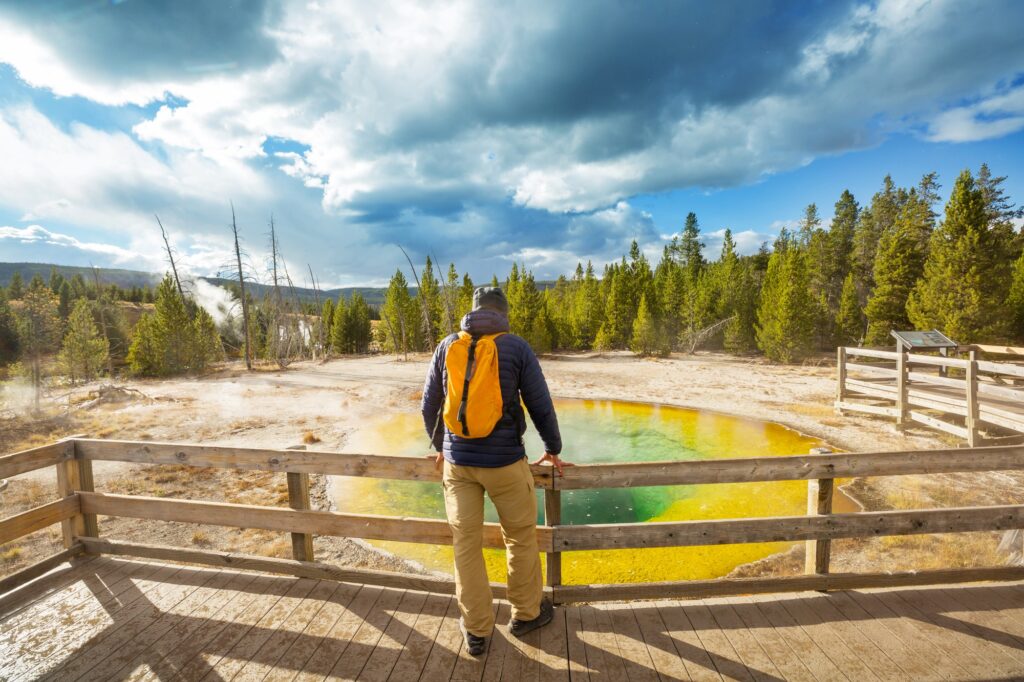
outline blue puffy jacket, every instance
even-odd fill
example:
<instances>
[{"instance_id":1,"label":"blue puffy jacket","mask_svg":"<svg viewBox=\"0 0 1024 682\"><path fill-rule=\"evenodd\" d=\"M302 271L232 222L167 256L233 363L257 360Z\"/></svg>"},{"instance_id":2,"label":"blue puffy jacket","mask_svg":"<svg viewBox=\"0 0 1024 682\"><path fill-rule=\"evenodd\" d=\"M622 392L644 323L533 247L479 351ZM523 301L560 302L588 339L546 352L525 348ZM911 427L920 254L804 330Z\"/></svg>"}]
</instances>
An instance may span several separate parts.
<instances>
[{"instance_id":1,"label":"blue puffy jacket","mask_svg":"<svg viewBox=\"0 0 1024 682\"><path fill-rule=\"evenodd\" d=\"M441 341L435 351L427 375L421 403L421 410L426 430L436 451L443 451L445 459L457 465L484 467L500 467L515 463L526 456L522 437L526 429L525 416L522 407L524 403L548 453L557 454L561 453L561 441L557 419L551 397L539 363L529 344L519 336L506 333L496 339L503 408L503 415L489 436L481 438L462 438L450 432L445 426L442 415L446 386L445 360L448 347L458 336L454 334ZM470 312L462 319L461 328L472 335L482 335L509 331L509 324L506 316L491 310L481 309Z\"/></svg>"}]
</instances>

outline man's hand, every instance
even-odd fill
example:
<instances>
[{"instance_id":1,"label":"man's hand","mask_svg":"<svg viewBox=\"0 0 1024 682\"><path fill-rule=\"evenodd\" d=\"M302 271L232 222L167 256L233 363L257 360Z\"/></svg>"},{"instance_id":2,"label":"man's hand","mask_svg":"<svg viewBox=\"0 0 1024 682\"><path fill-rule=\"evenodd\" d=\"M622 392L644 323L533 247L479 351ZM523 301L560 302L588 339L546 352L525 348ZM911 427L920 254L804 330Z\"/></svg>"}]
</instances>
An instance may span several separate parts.
<instances>
[{"instance_id":1,"label":"man's hand","mask_svg":"<svg viewBox=\"0 0 1024 682\"><path fill-rule=\"evenodd\" d=\"M428 460L429 459L433 458L436 471L442 471L442 466L444 461L443 452L438 452L434 455L427 455Z\"/></svg>"},{"instance_id":2,"label":"man's hand","mask_svg":"<svg viewBox=\"0 0 1024 682\"><path fill-rule=\"evenodd\" d=\"M563 467L570 467L575 465L573 463L562 461L558 455L545 452L543 456L533 463L535 465L549 465L554 466L558 473L558 475L563 475Z\"/></svg>"}]
</instances>

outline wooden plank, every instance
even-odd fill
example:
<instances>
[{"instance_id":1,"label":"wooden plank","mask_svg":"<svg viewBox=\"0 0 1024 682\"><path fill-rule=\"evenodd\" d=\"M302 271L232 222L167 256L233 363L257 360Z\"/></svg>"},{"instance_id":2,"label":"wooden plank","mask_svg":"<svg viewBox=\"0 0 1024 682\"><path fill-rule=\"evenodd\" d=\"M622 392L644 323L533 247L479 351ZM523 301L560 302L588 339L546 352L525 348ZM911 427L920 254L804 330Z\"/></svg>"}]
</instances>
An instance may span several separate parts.
<instances>
[{"instance_id":1,"label":"wooden plank","mask_svg":"<svg viewBox=\"0 0 1024 682\"><path fill-rule=\"evenodd\" d=\"M0 579L0 596L22 586L40 576L84 553L84 548L79 542L71 547L36 562L27 567Z\"/></svg>"},{"instance_id":2,"label":"wooden plank","mask_svg":"<svg viewBox=\"0 0 1024 682\"><path fill-rule=\"evenodd\" d=\"M693 546L883 536L1012 529L1024 527L1024 505L1002 505L970 508L955 508L844 513L825 516L800 516L672 522L650 522L639 524L590 524L559 527L555 529L555 546L564 551L677 546Z\"/></svg>"},{"instance_id":3,"label":"wooden plank","mask_svg":"<svg viewBox=\"0 0 1024 682\"><path fill-rule=\"evenodd\" d=\"M676 680L688 680L690 677L679 655L656 606L652 604L633 604L631 607L638 626L640 633L656 672L661 679Z\"/></svg>"},{"instance_id":4,"label":"wooden plank","mask_svg":"<svg viewBox=\"0 0 1024 682\"><path fill-rule=\"evenodd\" d=\"M58 496L65 499L76 496L81 487L79 464L74 460L68 460L56 465L57 479L57 492ZM75 543L76 539L85 535L85 528L84 519L80 511L67 519L61 521L62 533L65 548L69 548Z\"/></svg>"},{"instance_id":5,"label":"wooden plank","mask_svg":"<svg viewBox=\"0 0 1024 682\"><path fill-rule=\"evenodd\" d=\"M912 353L908 353L908 363L913 364L943 367L948 368L966 369L968 361L948 357L934 356L929 356Z\"/></svg>"},{"instance_id":6,"label":"wooden plank","mask_svg":"<svg viewBox=\"0 0 1024 682\"><path fill-rule=\"evenodd\" d=\"M80 489L87 492L95 492L92 461L77 459L74 461L78 468ZM84 535L90 537L98 537L99 534L97 518L95 514L83 514L84 531Z\"/></svg>"},{"instance_id":7,"label":"wooden plank","mask_svg":"<svg viewBox=\"0 0 1024 682\"><path fill-rule=\"evenodd\" d=\"M922 372L908 372L908 378L913 382L962 389L966 388L966 381L962 379L951 378Z\"/></svg>"},{"instance_id":8,"label":"wooden plank","mask_svg":"<svg viewBox=\"0 0 1024 682\"><path fill-rule=\"evenodd\" d=\"M290 680L299 675L319 647L329 635L330 631L343 615L349 605L360 589L358 585L337 584L334 592L323 601L321 608L309 621L299 635L279 660L271 679L278 680Z\"/></svg>"},{"instance_id":9,"label":"wooden plank","mask_svg":"<svg viewBox=\"0 0 1024 682\"><path fill-rule=\"evenodd\" d=\"M837 370L836 381L836 402L840 403L844 401L845 397L847 382L847 373L846 369L847 355L845 347L839 346L837 349L837 359L836 366Z\"/></svg>"},{"instance_id":10,"label":"wooden plank","mask_svg":"<svg viewBox=\"0 0 1024 682\"><path fill-rule=\"evenodd\" d=\"M196 636L196 641L203 641L200 647L190 646L180 653L176 651L168 656L168 663L173 664L178 673L175 679L190 680L197 680L202 678L214 669L216 665L277 603L294 589L299 582L259 576L258 581L262 588L253 595L246 594L243 599L231 602L230 619L220 622L221 628L210 628L202 633L204 638Z\"/></svg>"},{"instance_id":11,"label":"wooden plank","mask_svg":"<svg viewBox=\"0 0 1024 682\"><path fill-rule=\"evenodd\" d=\"M448 545L452 544L451 531L447 521L433 519L352 514L324 511L301 511L263 506L147 497L84 492L80 493L83 511L100 515L218 525L242 528L256 528L286 532ZM499 524L489 523L484 525L484 547L505 548ZM551 530L540 526L537 530L540 551L551 551Z\"/></svg>"},{"instance_id":12,"label":"wooden plank","mask_svg":"<svg viewBox=\"0 0 1024 682\"><path fill-rule=\"evenodd\" d=\"M150 610L126 624L120 626L121 632L109 642L105 640L103 646L98 647L107 654L95 657L95 663L87 674L94 677L121 679L145 662L148 657L160 658L158 647L170 636L173 627L183 625L187 629L190 624L198 624L200 619L192 619L192 613L206 604L216 601L225 590L235 584L239 574L230 572L212 571L212 577L178 601L168 606Z\"/></svg>"},{"instance_id":13,"label":"wooden plank","mask_svg":"<svg viewBox=\"0 0 1024 682\"><path fill-rule=\"evenodd\" d=\"M827 601L830 606L849 622L854 625L861 634L879 648L893 664L897 668L910 680L935 679L935 674L929 665L921 656L887 628L884 623L873 618L844 592L828 594Z\"/></svg>"},{"instance_id":14,"label":"wooden plank","mask_svg":"<svg viewBox=\"0 0 1024 682\"><path fill-rule=\"evenodd\" d=\"M848 380L848 398L858 398L864 395L883 400L891 400L895 401L897 397L896 389L891 387L882 385L871 385L866 382L861 382L853 383L854 380ZM856 384L868 384L862 386Z\"/></svg>"},{"instance_id":15,"label":"wooden plank","mask_svg":"<svg viewBox=\"0 0 1024 682\"><path fill-rule=\"evenodd\" d=\"M232 447L183 443L89 439L77 438L75 442L79 458L90 460L117 461L141 463L182 465L282 472L309 473L402 480L440 481L440 474L428 458L343 453L320 451ZM531 465L536 487L551 488L552 467Z\"/></svg>"},{"instance_id":16,"label":"wooden plank","mask_svg":"<svg viewBox=\"0 0 1024 682\"><path fill-rule=\"evenodd\" d=\"M808 489L807 514L816 516L832 514L834 479L813 479L808 482ZM827 539L807 541L805 545L805 574L825 574L829 573L831 549L831 541ZM829 454L830 450L826 448L815 448L811 450L811 456L820 456Z\"/></svg>"},{"instance_id":17,"label":"wooden plank","mask_svg":"<svg viewBox=\"0 0 1024 682\"><path fill-rule=\"evenodd\" d=\"M845 679L843 673L780 603L774 597L761 595L752 597L751 600L767 620L788 644L800 661L820 679Z\"/></svg>"},{"instance_id":18,"label":"wooden plank","mask_svg":"<svg viewBox=\"0 0 1024 682\"><path fill-rule=\"evenodd\" d=\"M716 622L707 605L699 601L693 601L680 606L700 641L701 645L710 656L716 669L726 680L755 680L754 676L744 663L729 640Z\"/></svg>"},{"instance_id":19,"label":"wooden plank","mask_svg":"<svg viewBox=\"0 0 1024 682\"><path fill-rule=\"evenodd\" d=\"M82 512L79 495L70 495L63 498L28 510L10 517L0 520L0 545L7 543L54 524L74 518Z\"/></svg>"},{"instance_id":20,"label":"wooden plank","mask_svg":"<svg viewBox=\"0 0 1024 682\"><path fill-rule=\"evenodd\" d=\"M279 678L289 670L278 671L280 661L295 641L304 636L304 632L330 599L339 585L330 581L318 581L313 588L286 619L281 621L274 627L271 635L260 647L257 653L239 670L233 679L242 680L262 680L267 677ZM297 670L290 670L294 675Z\"/></svg>"},{"instance_id":21,"label":"wooden plank","mask_svg":"<svg viewBox=\"0 0 1024 682\"><path fill-rule=\"evenodd\" d=\"M792 592L846 590L881 587L913 586L975 582L1024 580L1024 567L1015 566L984 568L928 570L890 573L833 573L826 575L807 575L758 578L729 578L668 582L634 583L595 585L563 585L555 589L563 603L593 602L639 599L696 598L745 594L762 594Z\"/></svg>"},{"instance_id":22,"label":"wooden plank","mask_svg":"<svg viewBox=\"0 0 1024 682\"><path fill-rule=\"evenodd\" d=\"M289 498L289 507L296 510L310 510L309 473L303 473L287 472L287 479ZM314 561L313 536L307 533L291 533L293 559L300 561Z\"/></svg>"},{"instance_id":23,"label":"wooden plank","mask_svg":"<svg viewBox=\"0 0 1024 682\"><path fill-rule=\"evenodd\" d=\"M379 598L372 612L368 613L353 635L342 657L341 656L327 677L335 679L356 679L383 637L384 633L389 627L400 604L408 593L401 590L386 589Z\"/></svg>"},{"instance_id":24,"label":"wooden plank","mask_svg":"<svg viewBox=\"0 0 1024 682\"><path fill-rule=\"evenodd\" d=\"M988 383L978 383L978 392L984 396L990 396L1009 399L1022 402L1022 407L1024 407L1024 389L1020 388L1014 388L1003 386L998 386Z\"/></svg>"},{"instance_id":25,"label":"wooden plank","mask_svg":"<svg viewBox=\"0 0 1024 682\"><path fill-rule=\"evenodd\" d=\"M848 356L867 357L880 359L893 360L897 359L899 353L895 351L889 351L856 347L841 347Z\"/></svg>"},{"instance_id":26,"label":"wooden plank","mask_svg":"<svg viewBox=\"0 0 1024 682\"><path fill-rule=\"evenodd\" d=\"M648 680L657 681L659 676L643 639L631 606L627 604L614 604L601 607L608 616L613 628L625 669L630 682Z\"/></svg>"},{"instance_id":27,"label":"wooden plank","mask_svg":"<svg viewBox=\"0 0 1024 682\"><path fill-rule=\"evenodd\" d=\"M969 363L966 375L967 388L966 393L966 407L965 418L968 435L968 446L973 447L980 445L981 435L979 431L979 398L978 363L976 357L976 351L971 350L969 356Z\"/></svg>"},{"instance_id":28,"label":"wooden plank","mask_svg":"<svg viewBox=\"0 0 1024 682\"><path fill-rule=\"evenodd\" d=\"M512 646L509 640L512 636L506 628L496 627L488 643L486 657L480 682L495 682L501 679L506 654ZM507 623L511 617L511 606L506 602L499 602L497 612L496 623L501 624ZM407 678L401 678L393 675L391 679L397 682L406 682ZM422 665L414 669L417 674L422 669ZM420 660L425 660L425 656Z\"/></svg>"},{"instance_id":29,"label":"wooden plank","mask_svg":"<svg viewBox=\"0 0 1024 682\"><path fill-rule=\"evenodd\" d=\"M407 682L418 678L429 655L446 613L454 598L447 595L429 594L411 629L410 634L396 663L390 674L389 679L399 682ZM495 640L490 643L488 658L494 653Z\"/></svg>"},{"instance_id":30,"label":"wooden plank","mask_svg":"<svg viewBox=\"0 0 1024 682\"><path fill-rule=\"evenodd\" d=\"M682 662L689 679L700 682L714 682L722 679L711 656L705 649L679 602L667 600L659 600L653 603L665 625L666 632Z\"/></svg>"},{"instance_id":31,"label":"wooden plank","mask_svg":"<svg viewBox=\"0 0 1024 682\"><path fill-rule=\"evenodd\" d=\"M874 375L894 378L898 378L898 371L894 368L877 366L858 363L853 363L847 362L846 367L848 372L860 372Z\"/></svg>"},{"instance_id":32,"label":"wooden plank","mask_svg":"<svg viewBox=\"0 0 1024 682\"><path fill-rule=\"evenodd\" d=\"M883 416L895 417L898 413L896 407L888 407L849 402L849 401L842 403L838 403L834 406L838 409L868 413Z\"/></svg>"},{"instance_id":33,"label":"wooden plank","mask_svg":"<svg viewBox=\"0 0 1024 682\"><path fill-rule=\"evenodd\" d=\"M88 553L95 554L109 554L259 571L308 578L321 579L448 594L454 594L454 580L435 576L382 571L371 569L349 568L318 562L300 562L293 560L218 551L82 538L81 542ZM505 598L507 587L502 583L491 583L492 592L496 598Z\"/></svg>"},{"instance_id":34,"label":"wooden plank","mask_svg":"<svg viewBox=\"0 0 1024 682\"><path fill-rule=\"evenodd\" d=\"M907 421L908 398L909 384L908 377L907 353L901 350L897 355L897 375L896 416L897 428L903 428Z\"/></svg>"},{"instance_id":35,"label":"wooden plank","mask_svg":"<svg viewBox=\"0 0 1024 682\"><path fill-rule=\"evenodd\" d=\"M172 619L171 627L149 644L148 648L123 667L122 672L115 678L124 680L171 679L176 673L176 655L198 650L214 627L230 621L232 614L237 612L242 604L247 603L246 593L250 592L249 598L254 598L261 580L255 574L226 571L222 574L230 578L228 583L210 598L202 601L185 617Z\"/></svg>"},{"instance_id":36,"label":"wooden plank","mask_svg":"<svg viewBox=\"0 0 1024 682\"><path fill-rule=\"evenodd\" d=\"M420 679L425 680L449 680L458 659L458 653L464 644L464 639L459 629L459 610L457 601L453 598L434 640L434 644L423 666Z\"/></svg>"},{"instance_id":37,"label":"wooden plank","mask_svg":"<svg viewBox=\"0 0 1024 682\"><path fill-rule=\"evenodd\" d=\"M544 491L545 516L544 517L545 525L551 527L561 525L561 491L550 489ZM556 551L549 551L546 555L546 578L548 587L560 584L562 580L562 560L561 553Z\"/></svg>"},{"instance_id":38,"label":"wooden plank","mask_svg":"<svg viewBox=\"0 0 1024 682\"><path fill-rule=\"evenodd\" d=\"M755 605L745 598L731 597L724 600L732 609L751 635L762 647L784 679L789 680L810 682L816 679L796 655L787 642Z\"/></svg>"},{"instance_id":39,"label":"wooden plank","mask_svg":"<svg viewBox=\"0 0 1024 682\"><path fill-rule=\"evenodd\" d=\"M758 680L778 680L780 673L772 659L727 602L720 600L709 601L705 600L705 604L716 622L737 653L741 661L748 669L754 678Z\"/></svg>"},{"instance_id":40,"label":"wooden plank","mask_svg":"<svg viewBox=\"0 0 1024 682\"><path fill-rule=\"evenodd\" d=\"M425 603L427 594L408 591L405 595L393 614L390 622L384 630L379 642L375 645L369 657L359 673L359 679L369 682L383 682L388 679L413 631L414 625Z\"/></svg>"},{"instance_id":41,"label":"wooden plank","mask_svg":"<svg viewBox=\"0 0 1024 682\"><path fill-rule=\"evenodd\" d=\"M966 348L982 351L986 353L1012 355L1024 355L1024 348L1018 347L1003 346L986 344L972 344Z\"/></svg>"},{"instance_id":42,"label":"wooden plank","mask_svg":"<svg viewBox=\"0 0 1024 682\"><path fill-rule=\"evenodd\" d=\"M1024 666L1024 635L1015 631L1019 626L1020 615L1007 607L1021 602L1009 600L1005 584L992 586L996 590L989 590L987 586L974 586L967 588L934 589L921 592L949 619L953 619L967 625L982 638L988 641L1002 652L1016 660L1019 666Z\"/></svg>"},{"instance_id":43,"label":"wooden plank","mask_svg":"<svg viewBox=\"0 0 1024 682\"><path fill-rule=\"evenodd\" d=\"M569 658L567 644L567 635L566 610L562 608L555 608L552 623L540 629L540 646L537 656L539 667L539 678L541 682L569 682L570 678L569 669Z\"/></svg>"},{"instance_id":44,"label":"wooden plank","mask_svg":"<svg viewBox=\"0 0 1024 682\"><path fill-rule=\"evenodd\" d=\"M585 605L580 607L580 613L584 646L591 679L606 679L616 682L628 682L622 658L619 654L618 645L607 618L602 618L597 606Z\"/></svg>"},{"instance_id":45,"label":"wooden plank","mask_svg":"<svg viewBox=\"0 0 1024 682\"><path fill-rule=\"evenodd\" d=\"M582 623L579 605L562 607L565 612L567 648L567 655L569 667L569 674L571 682L590 682L589 668L587 664L585 645L581 637L582 631ZM655 627L645 634L645 639L648 643L649 648L653 646L660 649L660 634ZM669 638L668 647L664 650L676 653ZM662 622L659 616L658 623ZM675 659L678 663L678 655Z\"/></svg>"},{"instance_id":46,"label":"wooden plank","mask_svg":"<svg viewBox=\"0 0 1024 682\"><path fill-rule=\"evenodd\" d=\"M973 471L1024 470L1024 446L996 446L969 449L961 448L864 453L833 454L824 456L796 455L792 456L736 458L718 460L581 465L565 469L557 484L560 490L574 489L730 483L809 479L966 472Z\"/></svg>"},{"instance_id":47,"label":"wooden plank","mask_svg":"<svg viewBox=\"0 0 1024 682\"><path fill-rule=\"evenodd\" d=\"M819 602L828 597L801 596L779 599L774 602L787 611L793 622L799 626L813 643L851 680L874 680L878 679L874 673L830 626L829 622L818 614ZM876 650L876 655L882 655Z\"/></svg>"},{"instance_id":48,"label":"wooden plank","mask_svg":"<svg viewBox=\"0 0 1024 682\"><path fill-rule=\"evenodd\" d=\"M1020 378L1024 378L1024 366L1002 362L982 361L978 361L978 370L984 372L994 374L1006 375Z\"/></svg>"},{"instance_id":49,"label":"wooden plank","mask_svg":"<svg viewBox=\"0 0 1024 682\"><path fill-rule=\"evenodd\" d=\"M282 597L246 632L244 636L215 663L211 665L205 676L197 679L230 680L250 661L258 655L263 646L267 644L276 629L286 622L318 583L312 579L299 579L294 581L287 593Z\"/></svg>"},{"instance_id":50,"label":"wooden plank","mask_svg":"<svg viewBox=\"0 0 1024 682\"><path fill-rule=\"evenodd\" d=\"M968 409L966 404L954 404L954 402L949 400L937 400L934 396L915 390L913 395L908 398L909 404L917 407L921 407L938 411L948 414L952 414L961 417L966 417L968 413ZM955 401L958 403L964 403L964 401Z\"/></svg>"},{"instance_id":51,"label":"wooden plank","mask_svg":"<svg viewBox=\"0 0 1024 682\"><path fill-rule=\"evenodd\" d=\"M1019 432L1024 432L1024 416L1020 421L1008 418L1002 415L993 413L983 402L979 410L979 421L998 426Z\"/></svg>"},{"instance_id":52,"label":"wooden plank","mask_svg":"<svg viewBox=\"0 0 1024 682\"><path fill-rule=\"evenodd\" d=\"M20 474L48 467L70 460L74 458L74 442L65 440L6 455L0 457L0 480L13 477Z\"/></svg>"},{"instance_id":53,"label":"wooden plank","mask_svg":"<svg viewBox=\"0 0 1024 682\"><path fill-rule=\"evenodd\" d=\"M954 425L939 419L924 414L916 411L912 411L908 414L912 420L953 435L957 436L966 440L969 436L966 428Z\"/></svg>"},{"instance_id":54,"label":"wooden plank","mask_svg":"<svg viewBox=\"0 0 1024 682\"><path fill-rule=\"evenodd\" d=\"M357 630L376 608L377 601L385 592L384 588L364 586L344 610L294 680L302 682L322 681L326 678L347 649Z\"/></svg>"},{"instance_id":55,"label":"wooden plank","mask_svg":"<svg viewBox=\"0 0 1024 682\"><path fill-rule=\"evenodd\" d=\"M943 679L970 679L974 677L964 663L965 659L958 651L956 655L949 655L944 648L935 646L922 631L922 622L918 619L911 620L890 609L884 597L885 593L873 593L853 591L844 595L859 605L875 620L884 624L891 632L902 640L916 653L924 657Z\"/></svg>"}]
</instances>

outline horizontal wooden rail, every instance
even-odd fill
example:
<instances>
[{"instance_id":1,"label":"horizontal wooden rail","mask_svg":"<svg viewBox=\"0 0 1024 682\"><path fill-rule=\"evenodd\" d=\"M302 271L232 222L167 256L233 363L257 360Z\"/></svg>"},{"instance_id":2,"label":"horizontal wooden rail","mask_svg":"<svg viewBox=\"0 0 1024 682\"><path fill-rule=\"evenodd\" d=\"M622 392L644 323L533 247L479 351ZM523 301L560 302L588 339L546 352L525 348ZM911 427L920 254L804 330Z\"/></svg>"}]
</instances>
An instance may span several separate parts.
<instances>
[{"instance_id":1,"label":"horizontal wooden rail","mask_svg":"<svg viewBox=\"0 0 1024 682\"><path fill-rule=\"evenodd\" d=\"M898 357L898 353L894 351L854 347L847 347L845 350L847 356L856 356L890 360L894 360Z\"/></svg>"},{"instance_id":2,"label":"horizontal wooden rail","mask_svg":"<svg viewBox=\"0 0 1024 682\"><path fill-rule=\"evenodd\" d=\"M252 570L315 579L323 579L445 594L455 594L455 584L453 579L429 575L341 567L325 563L199 549L83 538L82 545L87 553L93 555L104 554L206 565L243 570ZM497 598L506 598L506 585L501 583L491 583L492 591Z\"/></svg>"},{"instance_id":3,"label":"horizontal wooden rail","mask_svg":"<svg viewBox=\"0 0 1024 682\"><path fill-rule=\"evenodd\" d=\"M641 583L578 585L562 585L554 587L554 599L559 603L612 601L640 599L703 598L723 596L790 592L821 591L948 584L989 581L1016 581L1024 579L1024 567L1005 567L952 569L883 573L844 573L757 578L743 578Z\"/></svg>"},{"instance_id":4,"label":"horizontal wooden rail","mask_svg":"<svg viewBox=\"0 0 1024 682\"><path fill-rule=\"evenodd\" d=\"M985 507L849 513L817 516L800 516L673 522L654 522L627 525L611 524L596 524L573 526L560 526L552 529L554 550L566 551L755 543L921 534L1003 530L1024 528L1024 504Z\"/></svg>"},{"instance_id":5,"label":"horizontal wooden rail","mask_svg":"<svg viewBox=\"0 0 1024 682\"><path fill-rule=\"evenodd\" d=\"M75 458L75 444L73 440L65 440L18 452L0 457L0 479L10 478L19 474L44 468Z\"/></svg>"},{"instance_id":6,"label":"horizontal wooden rail","mask_svg":"<svg viewBox=\"0 0 1024 682\"><path fill-rule=\"evenodd\" d=\"M580 465L564 469L564 475L555 479L557 490L721 483L759 482L869 476L909 475L1007 470L1024 470L1024 446L992 446L969 449L957 448L936 450L765 457L669 462L652 462Z\"/></svg>"},{"instance_id":7,"label":"horizontal wooden rail","mask_svg":"<svg viewBox=\"0 0 1024 682\"><path fill-rule=\"evenodd\" d=\"M440 481L440 474L434 466L433 458L354 454L303 450L246 448L161 442L124 441L91 439L76 439L78 457L85 460L180 465L280 472L309 473L390 479L395 480ZM552 466L531 466L537 488L551 488Z\"/></svg>"},{"instance_id":8,"label":"horizontal wooden rail","mask_svg":"<svg viewBox=\"0 0 1024 682\"><path fill-rule=\"evenodd\" d=\"M910 371L907 378L911 381L916 382L954 388L962 390L966 389L967 383L965 379L950 378L935 374L930 374L923 372L918 372ZM891 387L895 390L896 387Z\"/></svg>"},{"instance_id":9,"label":"horizontal wooden rail","mask_svg":"<svg viewBox=\"0 0 1024 682\"><path fill-rule=\"evenodd\" d=\"M27 567L0 579L0 596L30 581L75 558L84 553L85 549L81 543L77 543L68 548L34 563Z\"/></svg>"},{"instance_id":10,"label":"horizontal wooden rail","mask_svg":"<svg viewBox=\"0 0 1024 682\"><path fill-rule=\"evenodd\" d=\"M896 377L898 374L897 370L893 368L862 364L858 363L846 363L846 367L848 371L862 372L887 377Z\"/></svg>"},{"instance_id":11,"label":"horizontal wooden rail","mask_svg":"<svg viewBox=\"0 0 1024 682\"><path fill-rule=\"evenodd\" d=\"M66 497L34 508L7 518L0 520L0 545L12 541L53 524L67 520L81 513L81 503L78 495L71 495Z\"/></svg>"},{"instance_id":12,"label":"horizontal wooden rail","mask_svg":"<svg viewBox=\"0 0 1024 682\"><path fill-rule=\"evenodd\" d=\"M283 532L445 545L453 544L448 521L434 519L351 514L323 511L304 511L263 506L81 492L82 513L143 519L205 524L243 528L254 528ZM505 548L500 528L497 524L484 524L484 547ZM540 551L551 551L551 528L539 527L537 532Z\"/></svg>"},{"instance_id":13,"label":"horizontal wooden rail","mask_svg":"<svg viewBox=\"0 0 1024 682\"><path fill-rule=\"evenodd\" d=\"M1024 366L1016 365L1012 364L987 361L977 361L979 371L995 374L1014 376L1019 378L1024 377Z\"/></svg>"},{"instance_id":14,"label":"horizontal wooden rail","mask_svg":"<svg viewBox=\"0 0 1024 682\"><path fill-rule=\"evenodd\" d=\"M925 365L951 368L966 369L970 363L966 360L947 357L922 355L913 353L907 353L907 363L912 364Z\"/></svg>"}]
</instances>

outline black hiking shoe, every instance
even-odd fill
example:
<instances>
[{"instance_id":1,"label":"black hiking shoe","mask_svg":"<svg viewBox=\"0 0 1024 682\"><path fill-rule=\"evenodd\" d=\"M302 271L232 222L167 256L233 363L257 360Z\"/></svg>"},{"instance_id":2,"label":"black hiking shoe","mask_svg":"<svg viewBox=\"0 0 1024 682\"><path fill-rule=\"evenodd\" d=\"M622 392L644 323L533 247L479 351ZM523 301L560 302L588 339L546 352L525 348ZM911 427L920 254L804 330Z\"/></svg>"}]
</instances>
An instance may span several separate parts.
<instances>
[{"instance_id":1,"label":"black hiking shoe","mask_svg":"<svg viewBox=\"0 0 1024 682\"><path fill-rule=\"evenodd\" d=\"M509 623L509 629L510 633L520 639L528 633L550 623L553 618L553 605L549 599L545 598L541 602L539 615L534 619L526 621L511 619Z\"/></svg>"},{"instance_id":2,"label":"black hiking shoe","mask_svg":"<svg viewBox=\"0 0 1024 682\"><path fill-rule=\"evenodd\" d=\"M474 657L482 655L486 649L486 638L469 633L465 628L464 619L460 616L460 630L464 636L466 644L467 650Z\"/></svg>"}]
</instances>

